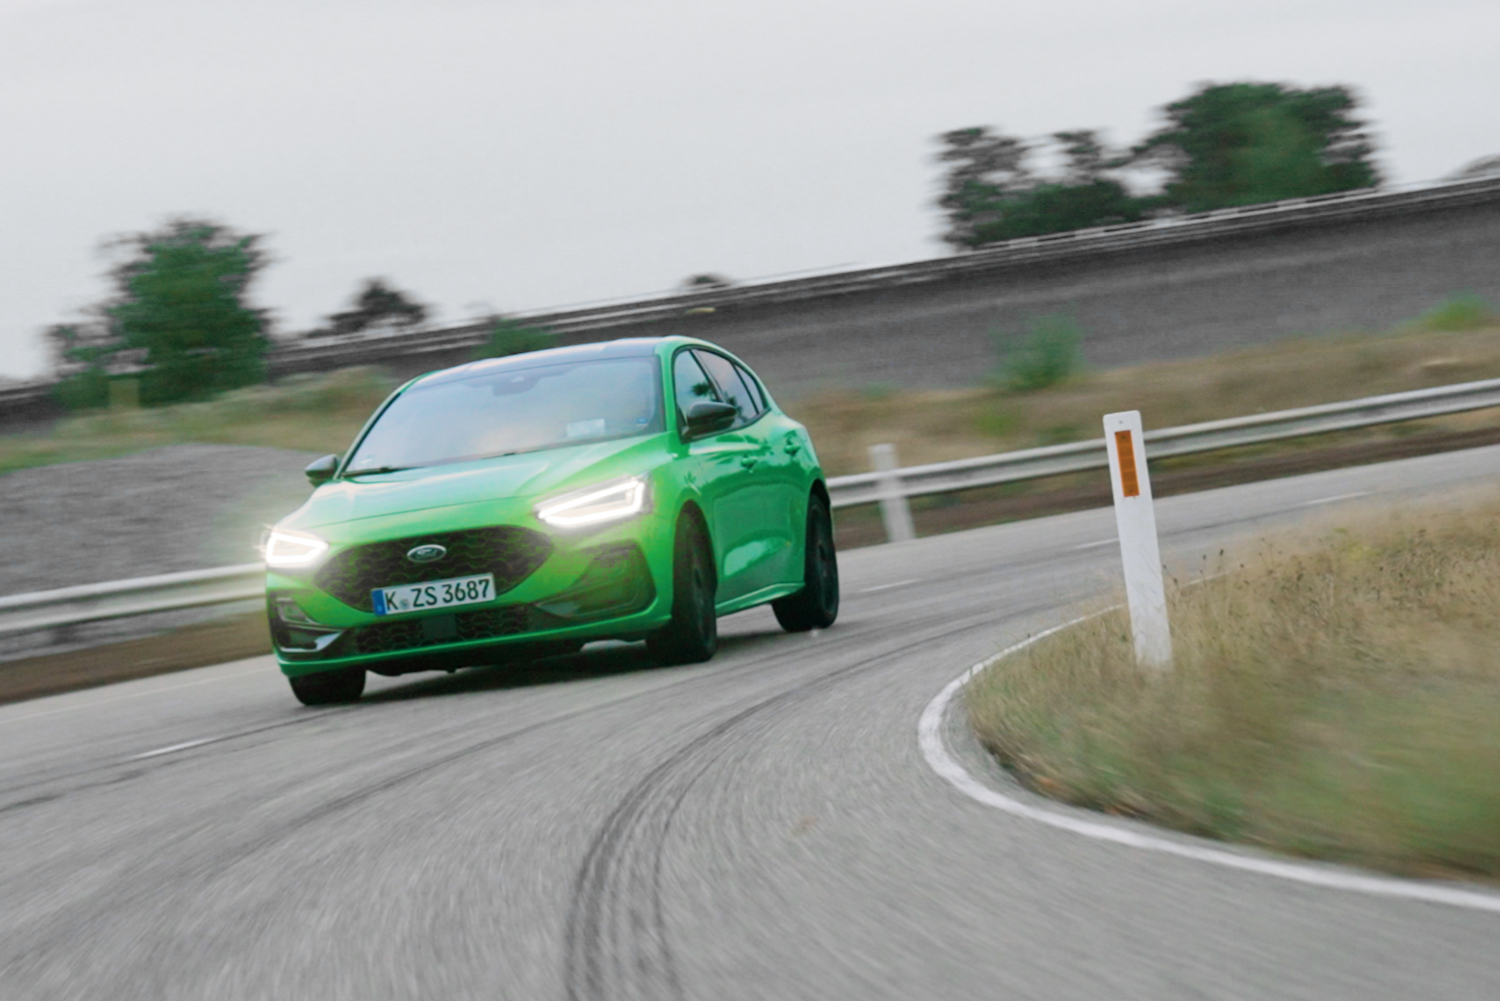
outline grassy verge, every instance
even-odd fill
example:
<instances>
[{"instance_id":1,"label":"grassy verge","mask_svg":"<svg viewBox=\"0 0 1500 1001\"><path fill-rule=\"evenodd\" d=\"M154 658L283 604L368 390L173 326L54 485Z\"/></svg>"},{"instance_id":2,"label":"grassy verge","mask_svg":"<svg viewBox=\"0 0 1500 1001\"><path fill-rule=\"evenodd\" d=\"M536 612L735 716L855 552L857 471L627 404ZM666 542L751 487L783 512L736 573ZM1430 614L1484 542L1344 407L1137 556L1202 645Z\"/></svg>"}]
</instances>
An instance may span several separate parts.
<instances>
[{"instance_id":1,"label":"grassy verge","mask_svg":"<svg viewBox=\"0 0 1500 1001\"><path fill-rule=\"evenodd\" d=\"M830 392L788 404L788 411L809 426L824 465L834 475L868 470L868 445L885 442L895 443L904 466L1099 437L1101 414L1139 408L1148 428L1167 427L1500 376L1500 323L1488 323L1458 332L1413 325L1388 334L1354 334L1289 340L1242 352L1079 374L1048 388L1022 392L997 388L902 393L875 386L864 392ZM1491 412L1421 423L1430 428L1465 430L1495 423ZM1410 425L1393 425L1361 432L1346 441L1386 439L1412 433ZM1306 441L1267 446L1261 451L1300 451L1318 443Z\"/></svg>"},{"instance_id":2,"label":"grassy verge","mask_svg":"<svg viewBox=\"0 0 1500 1001\"><path fill-rule=\"evenodd\" d=\"M262 446L333 453L345 449L376 406L390 393L396 383L372 368L349 368L325 375L288 377L275 385L259 386L231 392L210 401L161 407L87 412L61 421L47 431L0 436L0 475L8 470L117 456L168 445L190 442Z\"/></svg>"},{"instance_id":3,"label":"grassy verge","mask_svg":"<svg viewBox=\"0 0 1500 1001\"><path fill-rule=\"evenodd\" d=\"M1440 510L1413 510L1262 548L1226 576L1176 592L1171 599L1176 664L1170 675L1146 678L1134 666L1124 614L1108 613L1033 646L984 672L965 693L970 718L983 743L1029 787L1067 802L1145 818L1191 833L1408 874L1500 878L1500 755L1500 499Z\"/></svg>"},{"instance_id":4,"label":"grassy verge","mask_svg":"<svg viewBox=\"0 0 1500 1001\"><path fill-rule=\"evenodd\" d=\"M1026 391L998 387L908 393L875 386L864 392L830 392L787 403L790 414L808 425L830 476L868 470L868 445L885 442L897 444L902 464L913 465L1097 437L1100 414L1125 409L1141 409L1148 427L1162 427L1500 376L1500 324L1484 312L1465 318L1463 330L1443 330L1440 316L1392 332L1295 339L1238 353L1075 374L1053 385ZM287 377L275 385L237 391L208 402L157 408L92 412L64 420L46 431L0 436L0 470L114 456L182 442L258 445L331 452L342 450L395 384L375 369L352 368L320 376ZM1259 447L1235 458L1293 453L1327 446L1393 440L1425 431L1466 432L1495 425L1494 414L1484 412ZM1173 464L1221 463L1224 457L1182 457Z\"/></svg>"}]
</instances>

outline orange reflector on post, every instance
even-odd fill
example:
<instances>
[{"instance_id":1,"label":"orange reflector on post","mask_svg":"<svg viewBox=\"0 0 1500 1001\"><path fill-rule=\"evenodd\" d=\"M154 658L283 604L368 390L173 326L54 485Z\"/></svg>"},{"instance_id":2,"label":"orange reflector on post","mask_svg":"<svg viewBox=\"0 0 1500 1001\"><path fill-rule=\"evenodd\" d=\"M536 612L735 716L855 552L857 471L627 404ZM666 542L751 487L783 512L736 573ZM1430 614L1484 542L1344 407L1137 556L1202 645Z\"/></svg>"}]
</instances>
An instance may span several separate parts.
<instances>
[{"instance_id":1,"label":"orange reflector on post","mask_svg":"<svg viewBox=\"0 0 1500 1001\"><path fill-rule=\"evenodd\" d=\"M1126 497L1136 497L1140 494L1137 470L1131 432L1127 430L1115 431L1122 494Z\"/></svg>"}]
</instances>

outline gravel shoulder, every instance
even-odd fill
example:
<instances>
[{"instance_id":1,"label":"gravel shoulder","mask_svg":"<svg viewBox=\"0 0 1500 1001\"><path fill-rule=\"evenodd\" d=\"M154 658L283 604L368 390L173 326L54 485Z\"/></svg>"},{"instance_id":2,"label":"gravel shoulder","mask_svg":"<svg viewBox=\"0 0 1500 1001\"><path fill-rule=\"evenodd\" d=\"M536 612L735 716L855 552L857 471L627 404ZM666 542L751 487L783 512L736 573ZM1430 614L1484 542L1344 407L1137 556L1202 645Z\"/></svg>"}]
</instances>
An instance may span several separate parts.
<instances>
[{"instance_id":1,"label":"gravel shoulder","mask_svg":"<svg viewBox=\"0 0 1500 1001\"><path fill-rule=\"evenodd\" d=\"M5 515L0 522L0 596L91 583L252 562L260 525L275 521L301 504L311 492L302 470L317 454L275 448L183 443L121 457L18 470L0 476Z\"/></svg>"}]
</instances>

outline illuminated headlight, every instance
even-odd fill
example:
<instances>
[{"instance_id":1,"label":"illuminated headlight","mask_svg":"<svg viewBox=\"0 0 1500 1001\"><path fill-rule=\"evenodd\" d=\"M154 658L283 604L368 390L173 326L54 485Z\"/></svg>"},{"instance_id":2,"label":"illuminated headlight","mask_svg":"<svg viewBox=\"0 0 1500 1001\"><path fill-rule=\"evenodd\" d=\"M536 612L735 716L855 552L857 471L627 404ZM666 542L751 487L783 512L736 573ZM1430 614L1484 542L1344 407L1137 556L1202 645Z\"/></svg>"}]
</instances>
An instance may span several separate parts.
<instances>
[{"instance_id":1,"label":"illuminated headlight","mask_svg":"<svg viewBox=\"0 0 1500 1001\"><path fill-rule=\"evenodd\" d=\"M536 514L539 519L554 527L567 528L598 524L629 517L641 512L645 508L647 490L645 481L638 477L629 477L553 498L537 506Z\"/></svg>"},{"instance_id":2,"label":"illuminated headlight","mask_svg":"<svg viewBox=\"0 0 1500 1001\"><path fill-rule=\"evenodd\" d=\"M328 543L322 539L311 535L280 530L272 530L266 538L263 547L264 562L270 567L297 567L306 566L317 560L329 549Z\"/></svg>"}]
</instances>

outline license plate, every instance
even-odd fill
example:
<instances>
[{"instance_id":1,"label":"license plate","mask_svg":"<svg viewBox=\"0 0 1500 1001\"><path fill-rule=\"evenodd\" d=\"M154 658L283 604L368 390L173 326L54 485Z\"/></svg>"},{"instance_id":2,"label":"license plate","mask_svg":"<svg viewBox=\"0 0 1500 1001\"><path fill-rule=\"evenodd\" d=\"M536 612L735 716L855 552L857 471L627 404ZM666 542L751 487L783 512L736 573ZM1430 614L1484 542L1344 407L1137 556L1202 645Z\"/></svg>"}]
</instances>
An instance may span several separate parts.
<instances>
[{"instance_id":1,"label":"license plate","mask_svg":"<svg viewBox=\"0 0 1500 1001\"><path fill-rule=\"evenodd\" d=\"M489 601L495 596L493 574L471 576L380 588L371 591L375 614L382 616L452 607Z\"/></svg>"}]
</instances>

